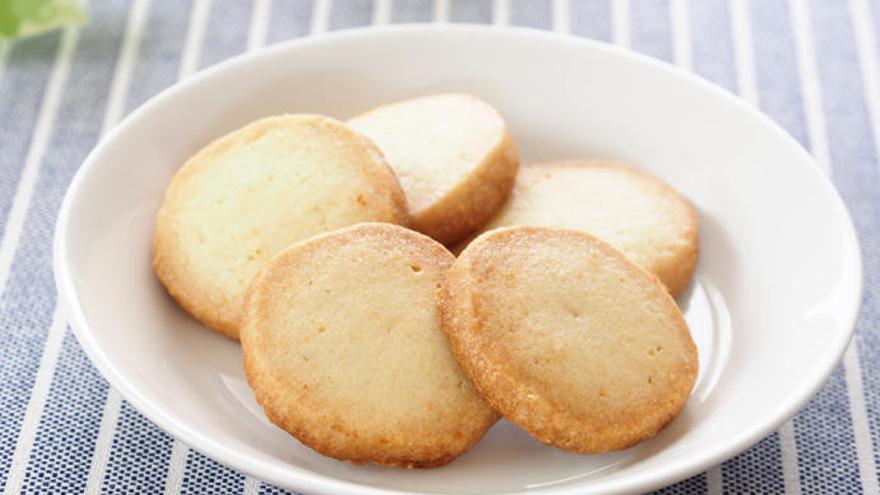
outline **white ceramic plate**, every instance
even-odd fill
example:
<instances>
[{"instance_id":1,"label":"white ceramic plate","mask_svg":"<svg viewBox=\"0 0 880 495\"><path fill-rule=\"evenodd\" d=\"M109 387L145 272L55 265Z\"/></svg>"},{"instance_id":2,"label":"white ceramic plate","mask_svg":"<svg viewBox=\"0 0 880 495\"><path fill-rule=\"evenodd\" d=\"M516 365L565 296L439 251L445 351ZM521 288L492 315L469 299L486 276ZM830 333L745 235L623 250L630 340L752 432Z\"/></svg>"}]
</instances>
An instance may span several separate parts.
<instances>
[{"instance_id":1,"label":"white ceramic plate","mask_svg":"<svg viewBox=\"0 0 880 495\"><path fill-rule=\"evenodd\" d=\"M122 395L161 428L222 463L277 485L310 493L368 492L481 493L535 492L550 493L645 491L683 479L733 456L774 430L818 390L834 367L850 338L860 299L861 275L860 258L852 224L834 188L797 143L761 114L716 87L665 64L605 45L553 34L524 30L445 26L359 30L283 44L224 63L162 93L125 120L91 153L72 183L60 213L55 246L56 281L80 343L101 372ZM582 456L543 446L507 422L498 423L476 448L446 467L428 470L400 470L354 466L319 456L265 420L243 378L239 346L192 321L167 297L151 272L149 257L153 218L169 178L187 157L209 141L258 117L285 112L318 112L344 118L383 102L440 91L472 92L495 105L508 121L525 161L581 157L608 157L627 161L662 177L691 199L699 211L702 258L692 287L679 298L699 348L702 369L692 397L683 414L657 437L634 448L609 455Z\"/></svg>"}]
</instances>

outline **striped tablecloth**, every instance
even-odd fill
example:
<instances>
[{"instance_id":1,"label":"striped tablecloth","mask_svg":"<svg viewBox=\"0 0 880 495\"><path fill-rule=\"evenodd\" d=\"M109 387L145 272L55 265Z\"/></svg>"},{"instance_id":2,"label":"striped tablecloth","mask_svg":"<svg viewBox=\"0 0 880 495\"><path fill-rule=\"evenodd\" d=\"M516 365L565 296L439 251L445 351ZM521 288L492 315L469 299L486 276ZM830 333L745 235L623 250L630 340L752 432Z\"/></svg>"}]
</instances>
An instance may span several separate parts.
<instances>
[{"instance_id":1,"label":"striped tablecloth","mask_svg":"<svg viewBox=\"0 0 880 495\"><path fill-rule=\"evenodd\" d=\"M864 304L855 340L825 387L793 420L749 450L719 466L660 492L665 493L878 493L878 453L880 449L880 147L880 77L878 59L880 0L494 0L162 0L91 0L88 25L5 45L0 60L0 356L0 477L6 493L280 493L284 491L223 467L162 432L120 398L88 361L58 309L51 267L51 238L61 200L72 175L102 134L152 95L197 70L260 46L327 31L374 24L413 22L454 22L508 24L560 31L621 45L685 67L737 94L772 117L808 149L833 178L853 217L861 239L865 272Z\"/></svg>"}]
</instances>

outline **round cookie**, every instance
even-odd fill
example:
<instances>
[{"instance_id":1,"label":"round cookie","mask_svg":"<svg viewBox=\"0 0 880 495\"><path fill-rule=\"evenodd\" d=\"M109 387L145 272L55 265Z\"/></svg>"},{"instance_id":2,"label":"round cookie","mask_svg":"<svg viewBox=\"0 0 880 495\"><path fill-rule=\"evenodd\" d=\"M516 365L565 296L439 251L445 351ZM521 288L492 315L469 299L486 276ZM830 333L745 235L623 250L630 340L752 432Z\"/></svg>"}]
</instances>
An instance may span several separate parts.
<instances>
[{"instance_id":1,"label":"round cookie","mask_svg":"<svg viewBox=\"0 0 880 495\"><path fill-rule=\"evenodd\" d=\"M318 452L341 460L398 467L427 467L445 464L473 446L499 417L481 397L455 361L441 329L435 292L442 275L455 259L442 245L419 233L389 224L368 223L342 229L306 240L280 253L260 274L249 291L241 337L246 377L270 420Z\"/></svg>"},{"instance_id":2,"label":"round cookie","mask_svg":"<svg viewBox=\"0 0 880 495\"><path fill-rule=\"evenodd\" d=\"M465 249L447 274L439 291L443 328L463 369L493 408L543 442L563 449L585 453L597 453L626 448L654 435L677 415L687 400L697 375L698 357L686 324L672 297L656 279L607 244L581 231L546 227L513 227L494 230L477 238Z\"/></svg>"},{"instance_id":3,"label":"round cookie","mask_svg":"<svg viewBox=\"0 0 880 495\"><path fill-rule=\"evenodd\" d=\"M632 260L659 278L674 296L679 294L689 282L698 261L697 216L690 203L666 183L642 171L613 162L601 160L570 160L521 167L511 197L498 214L483 227L482 231L504 226L529 225L545 225L583 230L596 236L624 253Z\"/></svg>"},{"instance_id":4,"label":"round cookie","mask_svg":"<svg viewBox=\"0 0 880 495\"><path fill-rule=\"evenodd\" d=\"M256 273L272 256L293 243L319 233L365 221L379 221L405 224L409 221L402 189L378 149L364 137L338 121L318 115L285 115L259 120L214 141L190 158L171 180L156 219L153 248L153 265L158 278L181 306L202 323L236 340L245 291Z\"/></svg>"},{"instance_id":5,"label":"round cookie","mask_svg":"<svg viewBox=\"0 0 880 495\"><path fill-rule=\"evenodd\" d=\"M383 152L400 180L406 194L414 228L445 244L457 241L479 228L496 213L510 193L519 163L517 152L503 120L495 109L473 96L461 94L442 94L402 101L379 107L351 119L348 123L371 138Z\"/></svg>"}]
</instances>

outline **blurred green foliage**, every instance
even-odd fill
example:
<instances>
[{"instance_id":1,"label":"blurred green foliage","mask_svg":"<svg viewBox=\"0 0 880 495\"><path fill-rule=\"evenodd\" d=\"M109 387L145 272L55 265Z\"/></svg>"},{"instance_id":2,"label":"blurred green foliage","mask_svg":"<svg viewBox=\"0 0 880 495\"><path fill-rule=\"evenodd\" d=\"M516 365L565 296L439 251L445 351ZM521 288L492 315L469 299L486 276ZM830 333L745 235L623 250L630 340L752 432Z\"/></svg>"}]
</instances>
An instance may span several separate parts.
<instances>
[{"instance_id":1,"label":"blurred green foliage","mask_svg":"<svg viewBox=\"0 0 880 495\"><path fill-rule=\"evenodd\" d=\"M76 24L84 22L86 17L77 0L0 0L0 38L12 39L24 37L70 24Z\"/></svg>"}]
</instances>

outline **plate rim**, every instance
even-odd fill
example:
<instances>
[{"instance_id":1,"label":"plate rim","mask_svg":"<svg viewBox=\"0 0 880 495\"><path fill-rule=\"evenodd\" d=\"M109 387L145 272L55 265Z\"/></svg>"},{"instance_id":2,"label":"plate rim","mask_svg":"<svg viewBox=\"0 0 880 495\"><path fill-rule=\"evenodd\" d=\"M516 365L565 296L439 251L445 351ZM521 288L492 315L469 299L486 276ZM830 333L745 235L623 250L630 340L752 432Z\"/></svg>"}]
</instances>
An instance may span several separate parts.
<instances>
[{"instance_id":1,"label":"plate rim","mask_svg":"<svg viewBox=\"0 0 880 495\"><path fill-rule=\"evenodd\" d=\"M860 246L852 219L837 189L808 152L791 136L769 117L733 94L696 74L663 61L613 45L568 34L523 27L456 24L397 24L363 27L313 35L277 43L258 50L237 55L174 84L149 99L129 114L95 145L76 172L67 189L57 219L53 241L53 269L58 299L56 303L67 317L77 339L91 361L114 389L158 427L192 448L225 465L261 480L285 487L312 493L358 492L379 495L414 493L406 490L380 488L337 478L296 466L282 468L254 461L219 442L170 417L163 408L155 407L113 364L90 330L78 298L67 257L69 240L67 235L73 205L84 179L96 165L103 150L147 111L187 87L217 76L233 66L288 50L333 43L352 38L409 34L421 36L451 35L484 36L508 36L576 45L651 66L689 84L699 87L731 102L760 122L766 130L793 145L806 160L813 164L812 171L831 195L835 217L848 234L840 242L849 256L844 265L851 276L841 308L840 329L823 362L817 364L816 373L794 390L765 416L766 420L744 431L712 450L616 479L610 479L589 488L596 493L616 493L622 491L645 491L668 485L700 473L751 447L796 414L825 384L839 362L853 337L862 301L863 281L863 264ZM576 482L570 484L529 489L529 493L572 495L583 492L584 484Z\"/></svg>"}]
</instances>

